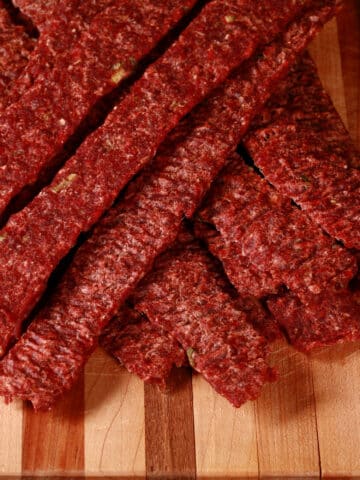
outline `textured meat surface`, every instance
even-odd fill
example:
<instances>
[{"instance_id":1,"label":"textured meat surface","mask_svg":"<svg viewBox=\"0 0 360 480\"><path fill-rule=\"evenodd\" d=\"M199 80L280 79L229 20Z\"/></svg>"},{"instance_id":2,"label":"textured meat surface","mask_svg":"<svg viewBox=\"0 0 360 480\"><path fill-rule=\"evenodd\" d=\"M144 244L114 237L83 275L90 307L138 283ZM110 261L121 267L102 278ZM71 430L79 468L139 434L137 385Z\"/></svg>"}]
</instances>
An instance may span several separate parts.
<instances>
[{"instance_id":1,"label":"textured meat surface","mask_svg":"<svg viewBox=\"0 0 360 480\"><path fill-rule=\"evenodd\" d=\"M27 64L32 51L36 44L35 39L29 37L22 26L13 24L5 7L3 2L0 0L0 97L6 99L8 96L8 90L23 70Z\"/></svg>"},{"instance_id":2,"label":"textured meat surface","mask_svg":"<svg viewBox=\"0 0 360 480\"><path fill-rule=\"evenodd\" d=\"M116 358L128 371L137 375L145 382L158 385L161 389L165 389L167 380L174 366L180 367L186 364L186 354L177 341L167 332L162 328L157 325L150 323L146 316L138 312L132 308L124 305L113 319L106 327L100 338L100 344L108 353Z\"/></svg>"},{"instance_id":3,"label":"textured meat surface","mask_svg":"<svg viewBox=\"0 0 360 480\"><path fill-rule=\"evenodd\" d=\"M270 300L271 309L276 319L286 330L294 345L305 350L321 344L325 345L333 343L341 338L345 340L360 334L359 308L348 290L349 283L357 272L356 258L324 233L307 215L300 211L243 162L239 156L235 156L220 174L198 215L197 235L206 240L211 252L222 261L227 275L242 296L253 295L259 298L271 294L282 286L286 286L291 292L291 298L297 298L295 303L287 300L288 296ZM301 340L297 339L289 322L293 318ZM244 276L243 268L237 268L239 263L241 267L248 261L250 268ZM353 313L350 321L348 311ZM304 315L300 315L303 307Z\"/></svg>"},{"instance_id":4,"label":"textured meat surface","mask_svg":"<svg viewBox=\"0 0 360 480\"><path fill-rule=\"evenodd\" d=\"M244 142L254 161L268 180L282 193L291 198L319 225L331 236L343 242L346 247L360 249L360 155L334 107L330 98L323 88L317 75L316 67L309 56L305 56L292 70L290 75L282 82L276 94L269 102L263 113L259 116Z\"/></svg>"},{"instance_id":5,"label":"textured meat surface","mask_svg":"<svg viewBox=\"0 0 360 480\"><path fill-rule=\"evenodd\" d=\"M264 383L275 378L274 373L265 361L266 353L266 341L248 322L247 316L228 295L224 281L210 256L194 242L186 245L180 244L178 248L174 247L157 259L154 269L141 283L134 297L136 308L144 312L152 323L170 332L186 350L190 363L195 370L201 373L217 392L226 397L234 406L238 407L247 400L254 399L258 396Z\"/></svg>"},{"instance_id":6,"label":"textured meat surface","mask_svg":"<svg viewBox=\"0 0 360 480\"><path fill-rule=\"evenodd\" d=\"M360 315L359 300L350 292L340 292L338 295L331 292L323 291L317 295L308 294L306 303L302 302L297 296L290 293L284 296L268 300L268 307L279 323L285 330L290 342L298 349L303 351L308 352L315 348L331 345L337 343L360 340Z\"/></svg>"},{"instance_id":7,"label":"textured meat surface","mask_svg":"<svg viewBox=\"0 0 360 480\"><path fill-rule=\"evenodd\" d=\"M0 141L1 157L0 182L2 186L0 193L0 213L2 213L12 198L26 186L30 185L36 181L41 170L46 168L93 105L100 97L111 90L134 70L134 64L151 50L168 31L184 14L184 3L178 0L145 2L141 0L117 0L113 6L107 8L93 19L89 28L84 31L78 43L64 56L60 56L56 68L46 70L44 75L40 76L33 86L25 92L20 101L9 106L0 117ZM96 143L96 155L105 158L104 150L111 151L110 138L113 132L120 128L121 118L116 122L116 113L108 119L107 128L101 130L84 145L83 153L73 158L72 164L80 162L83 167L86 156L87 170L94 174L90 167L94 162L93 156ZM65 174L65 183L68 175L81 174L75 164L71 166L76 169ZM135 110L130 101L127 113ZM56 190L63 177L53 186ZM187 0L187 5L192 5L195 0Z\"/></svg>"},{"instance_id":8,"label":"textured meat surface","mask_svg":"<svg viewBox=\"0 0 360 480\"><path fill-rule=\"evenodd\" d=\"M273 293L283 284L302 297L307 296L308 292L317 293L325 289L340 290L346 287L357 271L356 259L352 255L323 233L307 216L292 205L289 199L280 194L243 162L239 156L235 156L216 180L209 196L198 214L200 221L197 235L204 233L211 251L220 258L229 277L241 295L252 295L260 297ZM212 236L202 226L202 222L214 226L218 234ZM246 267L247 263L250 267L248 273L244 273L242 266Z\"/></svg>"},{"instance_id":9,"label":"textured meat surface","mask_svg":"<svg viewBox=\"0 0 360 480\"><path fill-rule=\"evenodd\" d=\"M26 90L30 88L39 77L46 77L53 68L58 64L64 70L69 52L78 40L81 33L88 29L91 22L95 15L113 3L116 7L116 0L66 0L61 2L44 0L44 2L32 2L34 9L32 12L42 18L43 13L45 22L36 23L37 19L35 17L35 22L41 33L35 48L32 52L29 61L21 72L14 81L8 91L6 96L0 98L0 107L3 109L21 99Z\"/></svg>"},{"instance_id":10,"label":"textured meat surface","mask_svg":"<svg viewBox=\"0 0 360 480\"><path fill-rule=\"evenodd\" d=\"M175 240L183 215L190 215L212 180L240 139L252 118L269 96L276 81L284 75L298 53L302 51L320 27L334 12L330 7L291 25L287 33L244 66L205 102L192 112L173 132L150 168L138 177L134 188L130 188L124 202L120 202L96 227L92 236L78 251L71 266L46 307L35 319L25 334L0 365L0 393L8 398L17 397L31 400L35 408L49 408L61 393L67 390L77 379L86 360L97 344L97 338L103 328L111 319L138 282L150 268L156 256ZM41 276L34 280L34 274L31 278L32 289L23 300L24 289L20 287L10 303L3 305L20 306L16 315L20 316L33 299L34 290L38 295L43 287ZM12 285L7 284L8 299L17 285L21 282L31 263L38 259L42 249L28 257L22 252L28 263ZM33 247L41 244L44 230L49 235L46 217L42 224L37 216L38 237L32 240ZM46 255L62 246L56 231ZM6 306L1 309L4 322L9 319ZM44 345L38 355L33 354L35 345ZM45 252L40 261L48 268ZM224 143L224 132L228 137L228 143ZM44 364L47 370L40 376ZM4 282L12 276L5 275ZM25 359L26 371L21 359Z\"/></svg>"}]
</instances>

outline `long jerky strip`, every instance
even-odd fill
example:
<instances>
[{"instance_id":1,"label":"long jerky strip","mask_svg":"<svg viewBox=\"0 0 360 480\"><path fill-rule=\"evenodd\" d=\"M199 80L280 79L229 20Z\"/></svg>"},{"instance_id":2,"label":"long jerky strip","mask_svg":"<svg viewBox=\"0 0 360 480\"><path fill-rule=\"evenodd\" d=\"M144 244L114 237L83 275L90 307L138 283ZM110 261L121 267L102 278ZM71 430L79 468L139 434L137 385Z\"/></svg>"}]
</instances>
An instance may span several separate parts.
<instances>
[{"instance_id":1,"label":"long jerky strip","mask_svg":"<svg viewBox=\"0 0 360 480\"><path fill-rule=\"evenodd\" d=\"M285 16L274 15L273 2L262 2L261 6L252 2L236 1L221 2L217 0L210 3L162 58L150 67L108 118L104 125L89 137L55 177L54 181L39 194L30 205L11 218L7 225L0 233L0 278L2 285L0 301L0 342L3 350L14 335L14 326L19 326L39 298L53 269L74 244L80 232L88 229L112 203L120 190L137 170L153 157L156 149L166 134L192 106L204 96L253 50L260 34L265 40L283 25ZM263 79L263 87L269 88L289 63L279 58L281 46L276 44L268 49L268 57L254 65L248 71L250 79L240 73L226 87L224 97L221 92L194 117L196 139L187 141L184 134L192 131L192 119L175 134L183 138L190 153L198 142L211 150L216 144L228 154L228 149L235 147L234 134L237 140L245 130L241 123L246 117L246 124L269 90L248 86L254 77ZM300 26L299 36L291 28L286 41L293 42L295 52L302 49L307 40L334 11L334 1L320 1L322 17L312 19L310 11ZM205 170L198 186L186 184L186 172L178 172L179 190L184 183L184 199L200 196L217 171L220 160L214 160L213 169ZM209 110L219 116L224 114L227 127L218 126L218 118L213 116L214 127L207 122ZM236 109L244 114L241 121L237 121L238 130L226 129L235 122L231 114ZM288 1L283 0L279 3L284 7L287 19L297 10L291 0L287 10ZM256 14L256 30L249 32L250 26L244 27L244 14L253 21ZM203 147L196 165L201 168L208 155ZM224 98L236 102L222 113ZM124 65L118 63L114 75L123 75ZM288 48L288 57L293 58L293 50ZM249 91L258 95L253 99L249 97ZM237 98L239 90L243 92L243 98ZM183 208L181 203L175 215ZM15 168L12 177L19 172ZM218 137L215 141L213 129ZM210 60L204 63L204 56ZM8 185L12 183L10 174Z\"/></svg>"},{"instance_id":2,"label":"long jerky strip","mask_svg":"<svg viewBox=\"0 0 360 480\"><path fill-rule=\"evenodd\" d=\"M51 6L47 1L45 10L47 20L46 25L42 25L40 37L34 50L25 68L15 80L7 93L6 97L0 99L0 107L3 109L21 99L24 93L33 85L35 81L39 82L39 77L43 77L48 75L48 71L53 69L57 65L64 69L69 60L69 53L76 43L83 32L88 29L91 22L96 15L112 4L116 5L116 1L112 0L103 0L94 2L93 0L65 0L60 3L56 2ZM42 5L36 5L36 12L41 12ZM106 35L106 29L102 32Z\"/></svg>"},{"instance_id":3,"label":"long jerky strip","mask_svg":"<svg viewBox=\"0 0 360 480\"><path fill-rule=\"evenodd\" d=\"M217 267L207 253L196 242L189 240L185 243L180 242L158 258L152 271L140 284L133 299L138 310L145 313L151 322L171 333L186 350L192 367L203 375L218 393L226 397L234 406L238 407L248 400L257 398L264 383L275 379L274 373L265 360L267 351L265 339L249 324L247 316L227 292L227 285Z\"/></svg>"},{"instance_id":4,"label":"long jerky strip","mask_svg":"<svg viewBox=\"0 0 360 480\"><path fill-rule=\"evenodd\" d=\"M280 287L285 286L291 291L291 296L297 299L298 315L293 317L284 310L286 321L276 312L276 318L286 330L293 344L304 350L309 350L315 346L329 344L342 340L353 340L360 337L360 312L348 288L350 280L357 274L356 258L329 237L302 212L292 205L289 199L280 194L243 162L239 156L235 156L216 181L204 205L197 214L200 220L197 234L206 240L211 252L221 260L230 279L241 295L252 295L259 298L279 291ZM283 305L283 300L270 300L269 306ZM301 317L301 305L305 313ZM275 313L275 307L270 309Z\"/></svg>"},{"instance_id":5,"label":"long jerky strip","mask_svg":"<svg viewBox=\"0 0 360 480\"><path fill-rule=\"evenodd\" d=\"M179 0L166 1L116 0L113 6L109 7L95 17L76 45L69 51L67 56L60 56L56 68L46 70L34 85L25 92L20 101L9 106L0 117L0 139L1 157L0 182L2 186L0 193L0 215L4 210L11 199L25 187L36 181L42 170L51 165L51 161L97 100L116 86L134 70L135 63L150 51L169 30L184 15L184 3ZM99 132L89 143L104 140ZM187 0L185 5L192 6L195 0ZM111 133L106 128L104 135ZM87 160L90 154L89 149L86 154ZM78 155L73 162L80 160ZM111 127L115 126L110 118Z\"/></svg>"},{"instance_id":6,"label":"long jerky strip","mask_svg":"<svg viewBox=\"0 0 360 480\"><path fill-rule=\"evenodd\" d=\"M174 338L166 332L163 328L151 323L146 316L138 312L134 309L128 306L124 305L118 313L106 327L100 340L100 344L106 351L117 359L128 371L137 375L144 381L148 383L158 385L163 391L166 387L166 382L174 366L180 367L186 364L186 355L184 350Z\"/></svg>"},{"instance_id":7,"label":"long jerky strip","mask_svg":"<svg viewBox=\"0 0 360 480\"><path fill-rule=\"evenodd\" d=\"M244 141L255 163L270 182L283 194L293 199L319 225L330 235L341 241L349 248L360 249L360 172L358 168L360 164L360 155L334 107L329 96L324 90L317 75L316 67L310 57L306 56L293 69L291 73L282 83L279 88L255 123Z\"/></svg>"},{"instance_id":8,"label":"long jerky strip","mask_svg":"<svg viewBox=\"0 0 360 480\"><path fill-rule=\"evenodd\" d=\"M245 65L177 127L164 145L153 163L135 182L136 187L130 189L124 201L119 203L100 223L90 238L78 251L72 263L46 306L36 317L24 335L0 365L0 393L9 399L16 397L30 400L37 409L50 407L62 393L72 386L87 359L96 346L98 336L139 281L150 268L156 256L175 240L183 215L190 216L231 151L235 148L253 117L266 101L279 78L286 74L290 65L319 29L336 12L333 5L327 5L322 9L311 10L300 22L294 22L284 35Z\"/></svg>"},{"instance_id":9,"label":"long jerky strip","mask_svg":"<svg viewBox=\"0 0 360 480\"><path fill-rule=\"evenodd\" d=\"M31 53L36 44L36 40L29 37L22 26L13 24L7 11L2 1L0 1L0 98L7 98L7 90L27 64Z\"/></svg>"}]
</instances>

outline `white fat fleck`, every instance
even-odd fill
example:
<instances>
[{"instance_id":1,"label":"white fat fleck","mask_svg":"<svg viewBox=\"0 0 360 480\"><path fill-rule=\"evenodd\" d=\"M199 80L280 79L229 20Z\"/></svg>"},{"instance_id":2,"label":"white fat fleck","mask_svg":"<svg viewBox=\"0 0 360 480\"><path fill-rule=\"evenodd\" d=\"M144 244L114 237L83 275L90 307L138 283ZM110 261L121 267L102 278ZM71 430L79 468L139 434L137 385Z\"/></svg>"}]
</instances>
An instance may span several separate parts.
<instances>
[{"instance_id":1,"label":"white fat fleck","mask_svg":"<svg viewBox=\"0 0 360 480\"><path fill-rule=\"evenodd\" d=\"M61 126L65 126L67 122L66 121L64 118L60 118L59 121L59 125Z\"/></svg>"}]
</instances>

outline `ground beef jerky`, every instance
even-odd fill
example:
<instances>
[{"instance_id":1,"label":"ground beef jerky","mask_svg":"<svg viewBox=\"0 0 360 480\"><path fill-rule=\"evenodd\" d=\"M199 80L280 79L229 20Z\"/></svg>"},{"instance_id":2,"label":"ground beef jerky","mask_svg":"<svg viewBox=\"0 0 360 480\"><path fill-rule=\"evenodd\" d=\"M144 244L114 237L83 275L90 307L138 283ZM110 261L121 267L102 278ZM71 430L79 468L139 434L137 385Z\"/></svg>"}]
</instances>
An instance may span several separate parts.
<instances>
[{"instance_id":1,"label":"ground beef jerky","mask_svg":"<svg viewBox=\"0 0 360 480\"><path fill-rule=\"evenodd\" d=\"M204 205L198 213L200 222L198 234L207 239L211 251L220 258L230 279L242 295L250 294L259 297L273 293L283 284L301 296L309 292L318 293L326 288L337 291L346 287L357 271L356 259L327 236L304 214L291 204L290 200L280 194L243 162L239 156L235 156L216 181ZM207 226L215 226L215 231Z\"/></svg>"},{"instance_id":2,"label":"ground beef jerky","mask_svg":"<svg viewBox=\"0 0 360 480\"><path fill-rule=\"evenodd\" d=\"M316 348L347 341L355 341L360 339L360 309L355 297L350 291L344 291L336 294L324 290L320 294L307 296L306 303L301 301L297 296L291 293L278 297L269 299L267 303L270 310L276 319L285 331L291 344L301 351L308 352Z\"/></svg>"},{"instance_id":3,"label":"ground beef jerky","mask_svg":"<svg viewBox=\"0 0 360 480\"><path fill-rule=\"evenodd\" d=\"M326 7L309 14L298 22L294 22L286 33L252 60L242 67L174 130L150 167L137 180L126 196L98 225L89 239L79 250L45 309L38 314L23 337L13 348L0 367L3 374L0 380L1 393L8 398L18 397L30 399L36 408L49 408L77 379L82 367L97 344L97 338L138 282L150 268L156 256L175 240L184 213L190 216L216 174L245 131L254 114L260 109L278 80L318 30L321 24L333 15L334 9ZM17 251L26 261L7 263L7 270L17 263L16 282L9 284L10 275L3 275L3 292L7 292L2 301L2 338L13 335L14 320L19 320L34 302L34 297L43 291L47 271L53 269L54 259L49 258L49 253L66 251L68 243L64 247L57 228L48 229L54 218L45 216L46 208L34 202L36 217L36 229L32 227L31 248L21 250L21 236L17 240ZM71 202L63 202L61 196L52 196L59 199L55 218L61 220L64 216L59 209L66 205L73 206L75 214L79 213L79 198L75 195ZM24 290L27 284L25 274L30 271L39 273L31 276L31 292ZM34 347L42 342L43 337L47 347L34 356ZM98 189L94 189L86 199L89 203L97 198ZM13 230L9 236L16 234L16 222L12 219ZM16 297L11 294L19 284ZM46 236L46 248L41 247ZM7 256L14 252L6 249Z\"/></svg>"},{"instance_id":4,"label":"ground beef jerky","mask_svg":"<svg viewBox=\"0 0 360 480\"><path fill-rule=\"evenodd\" d=\"M360 173L358 169L360 162L360 156L333 105L330 98L323 88L317 75L316 68L310 57L306 55L293 69L257 120L245 140L245 144L256 164L268 180L282 193L293 199L314 221L333 237L343 242L346 247L360 249Z\"/></svg>"},{"instance_id":5,"label":"ground beef jerky","mask_svg":"<svg viewBox=\"0 0 360 480\"><path fill-rule=\"evenodd\" d=\"M54 66L59 65L64 69L68 61L68 57L69 53L79 39L80 34L87 30L94 16L113 3L116 7L116 0L103 0L99 1L87 0L66 0L59 3L46 1L45 6L37 1L34 6L34 12L42 16L43 10L45 14L46 22L40 24L41 34L36 46L26 66L18 77L14 81L6 96L0 99L0 107L3 109L19 100L29 87L33 85L35 81L39 81L39 77L46 77Z\"/></svg>"},{"instance_id":6,"label":"ground beef jerky","mask_svg":"<svg viewBox=\"0 0 360 480\"><path fill-rule=\"evenodd\" d=\"M51 165L51 161L99 97L111 90L133 71L135 63L152 49L168 31L184 14L184 3L179 0L165 1L117 0L116 5L108 8L95 17L76 45L69 51L67 56L60 56L59 64L36 82L22 97L21 101L11 105L0 117L0 147L2 151L0 175L0 212L4 211L10 200L26 186L35 182L42 170ZM112 132L120 127L115 114L108 120L108 128L102 129L84 147L82 154L89 161L96 143L99 150L96 155L101 157L100 153L111 141ZM195 0L187 0L187 5L192 5ZM126 114L134 110L130 104ZM80 160L78 155L74 160L75 164ZM87 169L91 170L88 162Z\"/></svg>"},{"instance_id":7,"label":"ground beef jerky","mask_svg":"<svg viewBox=\"0 0 360 480\"><path fill-rule=\"evenodd\" d=\"M274 373L265 361L266 353L266 342L248 322L246 314L237 308L236 304L227 293L224 279L206 252L195 242L177 245L157 259L154 269L141 283L134 297L135 307L145 313L151 322L171 333L187 351L190 364L196 371L200 372L216 391L227 398L234 406L238 407L247 400L254 399L258 396L264 383L274 379Z\"/></svg>"},{"instance_id":8,"label":"ground beef jerky","mask_svg":"<svg viewBox=\"0 0 360 480\"><path fill-rule=\"evenodd\" d=\"M2 1L0 1L0 98L7 98L9 88L22 71L28 62L30 54L36 44L35 39L30 38L22 26L13 24L5 7Z\"/></svg>"},{"instance_id":9,"label":"ground beef jerky","mask_svg":"<svg viewBox=\"0 0 360 480\"><path fill-rule=\"evenodd\" d=\"M100 338L100 344L108 353L116 358L128 371L137 375L145 382L158 385L161 389L165 389L167 380L174 366L180 367L186 364L186 354L177 341L162 328L149 322L146 316L127 306L123 306L117 314L107 326Z\"/></svg>"},{"instance_id":10,"label":"ground beef jerky","mask_svg":"<svg viewBox=\"0 0 360 480\"><path fill-rule=\"evenodd\" d=\"M301 308L297 307L298 315L297 330L307 332L306 336L302 336L303 349L311 349L314 344L329 344L340 338L345 340L350 338L347 323L353 335L360 332L360 318L354 314L358 308L348 289L349 283L356 274L357 266L355 257L322 232L306 215L291 204L290 200L280 194L236 156L218 177L204 205L199 211L197 234L206 240L211 251L222 261L228 276L241 295L245 296L250 294L260 297L275 293L281 287L286 286L304 309L304 317L300 315ZM287 331L287 324L283 317L284 315L290 322L292 317L284 312L278 320L279 309L271 308L277 320ZM317 311L314 307L322 304L322 316L317 321ZM317 335L318 330L324 331L321 343ZM354 313L351 323L349 319L348 310ZM271 300L270 305L277 305L278 300ZM292 340L294 336L290 327L289 336ZM293 343L299 347L300 339ZM319 330L314 329L312 325L317 325ZM283 300L279 300L279 304L283 306ZM313 336L309 333L314 330Z\"/></svg>"}]
</instances>

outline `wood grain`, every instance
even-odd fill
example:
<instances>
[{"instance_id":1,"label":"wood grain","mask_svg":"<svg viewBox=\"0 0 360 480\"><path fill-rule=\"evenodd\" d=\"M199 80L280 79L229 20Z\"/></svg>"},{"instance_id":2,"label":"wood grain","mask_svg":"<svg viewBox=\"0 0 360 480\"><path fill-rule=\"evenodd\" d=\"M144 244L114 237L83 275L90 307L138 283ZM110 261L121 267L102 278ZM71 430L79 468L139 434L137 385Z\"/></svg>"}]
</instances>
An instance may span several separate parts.
<instances>
[{"instance_id":1,"label":"wood grain","mask_svg":"<svg viewBox=\"0 0 360 480\"><path fill-rule=\"evenodd\" d=\"M58 402L51 412L34 412L30 405L24 403L23 423L22 471L24 475L41 475L45 474L60 475L65 471L72 475L84 473L84 417L83 376L75 387Z\"/></svg>"},{"instance_id":2,"label":"wood grain","mask_svg":"<svg viewBox=\"0 0 360 480\"><path fill-rule=\"evenodd\" d=\"M347 345L329 349L313 357L312 364L316 405L317 424L322 475L323 478L360 478L360 404L359 400L360 384L360 354L359 345ZM338 28L333 33L330 43L333 47L327 49L327 59L324 63L322 52L329 39L322 35L317 41L317 51L314 56L319 66L319 73L357 144L360 148L359 124L360 40L360 3L350 1L338 21ZM333 64L337 66L342 75L333 75Z\"/></svg>"},{"instance_id":3,"label":"wood grain","mask_svg":"<svg viewBox=\"0 0 360 480\"><path fill-rule=\"evenodd\" d=\"M194 375L193 381L196 458L198 479L222 478L226 471L226 479L233 479L237 478L248 479L258 478L258 459L255 416L255 406L253 402L248 403L239 409L235 409L223 398L216 394L207 382L199 375Z\"/></svg>"},{"instance_id":4,"label":"wood grain","mask_svg":"<svg viewBox=\"0 0 360 480\"><path fill-rule=\"evenodd\" d=\"M277 367L280 376L278 382L266 386L261 396L257 401L257 427L259 470L261 479L294 477L299 478L306 475L306 478L317 479L320 474L313 386L311 369L307 358L286 345L284 341L273 345L272 364Z\"/></svg>"},{"instance_id":5,"label":"wood grain","mask_svg":"<svg viewBox=\"0 0 360 480\"><path fill-rule=\"evenodd\" d=\"M194 417L192 393L191 374L190 370L185 368L174 370L169 381L169 392L166 394L159 392L158 388L150 385L145 385L145 416L146 464L147 478L183 480L191 480L196 478L196 472L194 426Z\"/></svg>"},{"instance_id":6,"label":"wood grain","mask_svg":"<svg viewBox=\"0 0 360 480\"><path fill-rule=\"evenodd\" d=\"M360 90L359 86L360 80L360 4L359 0L346 0L346 6L337 19L342 66L342 74L345 90L345 98L347 109L349 130L360 149Z\"/></svg>"},{"instance_id":7,"label":"wood grain","mask_svg":"<svg viewBox=\"0 0 360 480\"><path fill-rule=\"evenodd\" d=\"M23 437L22 435L23 409L21 401L16 401L9 405L5 405L1 399L0 404L0 475L2 479L5 475L14 477L22 472L22 451Z\"/></svg>"},{"instance_id":8,"label":"wood grain","mask_svg":"<svg viewBox=\"0 0 360 480\"><path fill-rule=\"evenodd\" d=\"M144 387L142 382L136 377L130 374L116 362L99 349L91 358L85 369L85 407L84 420L85 442L85 468L87 475L128 476L141 477L145 475L144 413Z\"/></svg>"}]
</instances>

